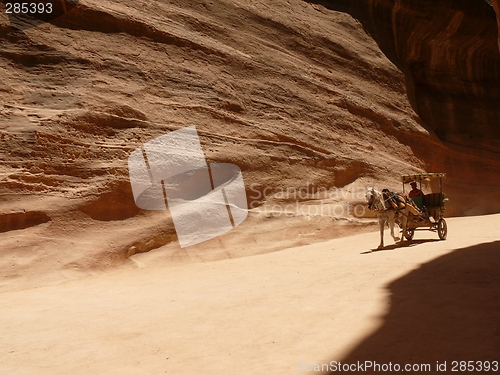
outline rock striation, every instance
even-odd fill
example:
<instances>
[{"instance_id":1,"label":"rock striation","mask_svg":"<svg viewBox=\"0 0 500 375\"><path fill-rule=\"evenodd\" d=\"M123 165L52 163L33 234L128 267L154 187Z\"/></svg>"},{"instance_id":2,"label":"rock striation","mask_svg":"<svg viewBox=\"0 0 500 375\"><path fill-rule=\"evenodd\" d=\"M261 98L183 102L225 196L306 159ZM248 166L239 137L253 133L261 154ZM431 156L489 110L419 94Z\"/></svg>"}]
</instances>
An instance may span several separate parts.
<instances>
[{"instance_id":1,"label":"rock striation","mask_svg":"<svg viewBox=\"0 0 500 375\"><path fill-rule=\"evenodd\" d=\"M266 238L266 252L347 232L347 227L366 227L349 209L351 203L363 204L362 187L375 184L400 191L399 174L423 171L447 172L446 191L450 199L447 215L487 214L500 211L499 141L499 57L494 9L485 2L444 1L371 1L310 3L300 0L219 1L119 2L90 0L78 3L62 17L43 23L36 19L31 26L0 14L0 156L0 212L4 225L2 245L19 249L20 258L12 265L10 258L0 260L0 268L12 277L24 274L36 263L41 273L56 268L70 272L114 266L136 254L163 246L172 262L210 260L263 252L259 238ZM168 214L143 211L134 206L126 161L131 152L157 136L196 124L207 161L237 164L243 172L250 205L255 208L246 223L223 238L227 247L216 241L185 251L177 247L172 221ZM289 202L301 207L288 215L262 211L263 207L281 207ZM314 209L324 204L342 209L339 215L322 216ZM303 197L281 197L276 194L290 188L305 192ZM320 200L319 189L336 189L339 194Z\"/></svg>"}]
</instances>

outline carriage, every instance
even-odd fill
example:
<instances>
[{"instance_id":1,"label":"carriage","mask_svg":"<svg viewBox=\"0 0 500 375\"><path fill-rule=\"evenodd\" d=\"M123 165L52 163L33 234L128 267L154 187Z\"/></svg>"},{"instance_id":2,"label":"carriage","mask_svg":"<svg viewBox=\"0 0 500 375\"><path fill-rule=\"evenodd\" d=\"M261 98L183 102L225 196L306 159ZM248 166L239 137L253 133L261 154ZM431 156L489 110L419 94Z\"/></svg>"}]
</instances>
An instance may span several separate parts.
<instances>
[{"instance_id":1,"label":"carriage","mask_svg":"<svg viewBox=\"0 0 500 375\"><path fill-rule=\"evenodd\" d=\"M408 214L405 233L402 233L407 240L412 240L414 236L415 230L422 228L428 229L432 231L436 231L441 240L445 240L447 236L447 224L444 218L445 202L448 200L442 190L442 181L446 174L444 173L424 173L420 174L401 175L403 186L403 195L405 195L405 184L409 183L413 181L419 183L419 188L422 192L422 181L428 181L437 180L439 183L439 192L428 193L421 196L411 197L418 210L411 210ZM399 226L403 228L402 224L398 222Z\"/></svg>"}]
</instances>

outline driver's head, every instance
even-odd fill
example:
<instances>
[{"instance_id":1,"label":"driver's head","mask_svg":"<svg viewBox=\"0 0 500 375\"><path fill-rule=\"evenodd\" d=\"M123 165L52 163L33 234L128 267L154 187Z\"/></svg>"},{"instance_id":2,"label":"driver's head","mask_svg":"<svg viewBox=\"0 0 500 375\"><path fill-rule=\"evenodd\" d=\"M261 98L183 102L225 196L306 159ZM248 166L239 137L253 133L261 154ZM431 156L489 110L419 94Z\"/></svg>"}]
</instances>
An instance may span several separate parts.
<instances>
[{"instance_id":1,"label":"driver's head","mask_svg":"<svg viewBox=\"0 0 500 375\"><path fill-rule=\"evenodd\" d=\"M411 182L410 185L412 188L412 189L416 189L417 187L417 183L415 182Z\"/></svg>"}]
</instances>

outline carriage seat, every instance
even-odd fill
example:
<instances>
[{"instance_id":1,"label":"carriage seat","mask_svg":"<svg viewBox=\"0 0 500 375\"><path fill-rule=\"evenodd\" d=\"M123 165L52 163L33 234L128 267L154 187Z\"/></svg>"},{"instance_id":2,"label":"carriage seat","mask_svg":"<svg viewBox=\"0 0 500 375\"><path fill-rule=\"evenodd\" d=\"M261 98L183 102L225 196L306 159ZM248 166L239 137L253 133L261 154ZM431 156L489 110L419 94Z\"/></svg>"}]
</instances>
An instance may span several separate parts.
<instances>
[{"instance_id":1,"label":"carriage seat","mask_svg":"<svg viewBox=\"0 0 500 375\"><path fill-rule=\"evenodd\" d=\"M418 208L421 209L423 205L423 200L422 196L413 196L411 197L410 197Z\"/></svg>"},{"instance_id":2,"label":"carriage seat","mask_svg":"<svg viewBox=\"0 0 500 375\"><path fill-rule=\"evenodd\" d=\"M433 217L436 221L440 216L440 210L443 204L444 194L440 193L432 193L430 194L425 194L422 199L422 203L426 210L428 217Z\"/></svg>"}]
</instances>

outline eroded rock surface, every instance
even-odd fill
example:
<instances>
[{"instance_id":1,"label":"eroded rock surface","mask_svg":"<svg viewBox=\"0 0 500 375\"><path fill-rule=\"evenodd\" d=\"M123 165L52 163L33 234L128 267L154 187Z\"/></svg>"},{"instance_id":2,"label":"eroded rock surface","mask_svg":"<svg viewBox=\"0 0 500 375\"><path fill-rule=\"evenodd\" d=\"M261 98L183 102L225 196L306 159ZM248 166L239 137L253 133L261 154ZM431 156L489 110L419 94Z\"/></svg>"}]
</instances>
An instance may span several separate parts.
<instances>
[{"instance_id":1,"label":"eroded rock surface","mask_svg":"<svg viewBox=\"0 0 500 375\"><path fill-rule=\"evenodd\" d=\"M498 27L499 33L498 38L499 48L500 50L500 0L492 0L492 4L495 10L497 15Z\"/></svg>"},{"instance_id":2,"label":"eroded rock surface","mask_svg":"<svg viewBox=\"0 0 500 375\"><path fill-rule=\"evenodd\" d=\"M296 0L225 1L213 2L201 0L188 2L87 1L78 3L66 16L32 28L15 27L3 13L0 17L0 149L2 163L0 167L1 211L6 214L23 210L45 213L51 220L28 228L3 233L2 245L24 250L19 260L3 259L0 266L9 277L21 276L37 265L39 272L61 268L69 278L76 271L113 266L134 254L163 246L172 261L200 261L247 255L335 236L366 225L346 211L324 217L308 207L326 204L344 209L347 197L351 203L362 202L354 193L371 184L400 189L399 174L422 171L448 172L445 188L450 200L447 215L492 213L500 211L498 140L499 58L495 18L491 5L459 6L446 0L433 7L429 1L414 3L383 1L358 2L357 9L333 2L322 5ZM290 187L306 192L299 202L309 209L287 214L252 212L246 223L224 237L188 250L179 249L169 213L141 211L135 206L129 185L127 159L132 151L159 135L196 124L208 162L231 162L242 169L250 204L291 203L271 195ZM343 193L319 202L318 189L342 189Z\"/></svg>"}]
</instances>

